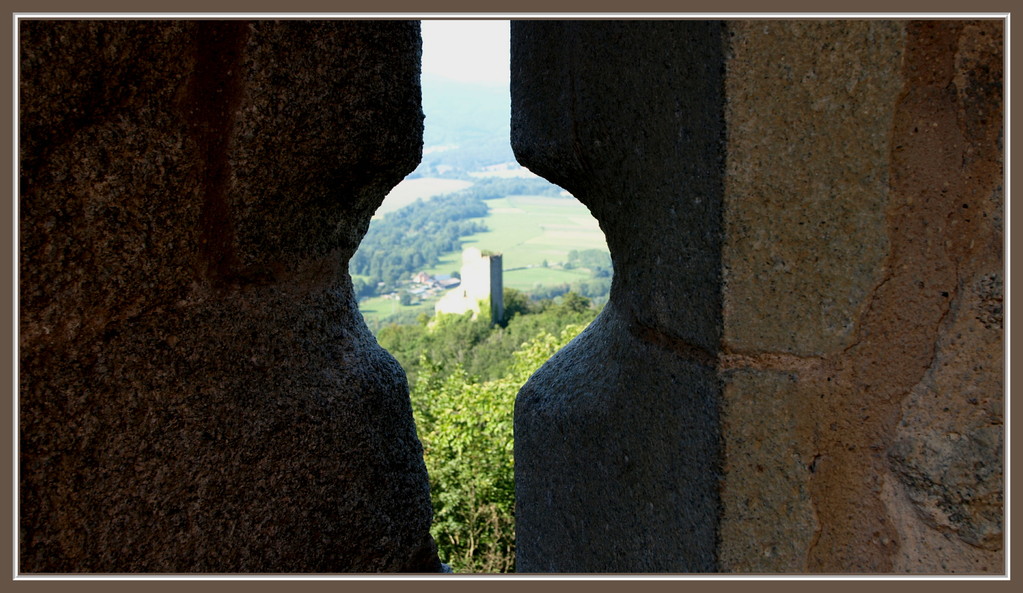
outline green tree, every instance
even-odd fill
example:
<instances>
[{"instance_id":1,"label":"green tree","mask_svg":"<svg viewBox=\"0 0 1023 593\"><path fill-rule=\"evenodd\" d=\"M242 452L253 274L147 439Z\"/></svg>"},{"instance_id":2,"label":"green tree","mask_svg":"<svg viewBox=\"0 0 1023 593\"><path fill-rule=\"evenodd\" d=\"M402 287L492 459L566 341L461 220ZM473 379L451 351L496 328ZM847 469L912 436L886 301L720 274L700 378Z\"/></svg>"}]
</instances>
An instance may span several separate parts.
<instances>
[{"instance_id":1,"label":"green tree","mask_svg":"<svg viewBox=\"0 0 1023 593\"><path fill-rule=\"evenodd\" d=\"M502 298L504 310L504 327L514 316L526 314L530 312L530 304L528 296L524 293L516 289L505 287L502 291Z\"/></svg>"},{"instance_id":2,"label":"green tree","mask_svg":"<svg viewBox=\"0 0 1023 593\"><path fill-rule=\"evenodd\" d=\"M589 299L575 292L567 292L562 296L558 306L562 309L568 312L574 312L576 313L585 311L590 308L591 303Z\"/></svg>"},{"instance_id":3,"label":"green tree","mask_svg":"<svg viewBox=\"0 0 1023 593\"><path fill-rule=\"evenodd\" d=\"M508 374L496 380L482 381L470 375L459 364L447 377L442 377L442 367L425 356L419 362L420 372L411 394L413 407L430 479L434 518L431 532L437 542L441 559L450 564L455 572L489 573L513 571L514 565L514 488L512 423L515 396L528 377L553 354L582 330L582 325L566 326L557 336L543 330L514 353L514 361Z\"/></svg>"}]
</instances>

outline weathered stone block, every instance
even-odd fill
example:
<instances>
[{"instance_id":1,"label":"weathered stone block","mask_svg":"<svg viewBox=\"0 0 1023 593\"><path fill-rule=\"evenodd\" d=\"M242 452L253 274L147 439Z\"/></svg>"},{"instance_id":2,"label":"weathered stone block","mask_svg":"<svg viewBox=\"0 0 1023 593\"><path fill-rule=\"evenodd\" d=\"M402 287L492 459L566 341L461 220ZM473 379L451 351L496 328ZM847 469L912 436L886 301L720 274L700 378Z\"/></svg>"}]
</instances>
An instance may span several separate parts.
<instances>
[{"instance_id":1,"label":"weathered stone block","mask_svg":"<svg viewBox=\"0 0 1023 593\"><path fill-rule=\"evenodd\" d=\"M720 263L722 182L715 172L722 166L724 27L718 22L513 22L512 144L519 161L567 189L591 210L605 233L616 272L609 303L594 323L531 378L518 395L515 412L517 571L691 572L715 570L720 438L718 414L719 389L713 354L721 336ZM596 59L593 48L615 48Z\"/></svg>"},{"instance_id":2,"label":"weathered stone block","mask_svg":"<svg viewBox=\"0 0 1023 593\"><path fill-rule=\"evenodd\" d=\"M358 313L346 265L384 194L418 163L422 144L418 25L414 22L21 21L21 184L20 571L25 572L239 572L440 571L429 530L431 516L428 483L401 367L377 345Z\"/></svg>"},{"instance_id":3,"label":"weathered stone block","mask_svg":"<svg viewBox=\"0 0 1023 593\"><path fill-rule=\"evenodd\" d=\"M721 499L719 570L726 572L755 572L788 573L806 571L805 555L819 528L807 483L821 462L812 445L801 433L799 415L810 393L801 393L795 373L766 370L742 369L724 372L723 377L721 428L724 442Z\"/></svg>"},{"instance_id":4,"label":"weathered stone block","mask_svg":"<svg viewBox=\"0 0 1023 593\"><path fill-rule=\"evenodd\" d=\"M1002 531L1002 182L1002 25L1000 21L750 21L726 22L520 22L513 27L513 145L522 164L565 187L590 207L607 237L616 271L611 301L595 323L532 377L520 393L515 413L519 556L524 570L719 570L753 572L997 572L1003 568ZM632 460L611 449L623 438L649 440L640 484L617 487ZM634 542L673 511L678 540L638 552ZM682 488L678 498L660 497L645 514L637 511L642 494ZM684 522L695 515L705 522L697 530ZM708 373L680 372L693 363ZM594 544L602 524L608 537Z\"/></svg>"},{"instance_id":5,"label":"weathered stone block","mask_svg":"<svg viewBox=\"0 0 1023 593\"><path fill-rule=\"evenodd\" d=\"M732 350L784 352L801 355L816 355L849 345L863 301L879 280L888 241L885 224L889 176L890 137L894 103L901 89L902 25L892 21L752 21L731 23L727 85L728 155L725 182L729 198L726 202L724 260L725 304L725 337Z\"/></svg>"}]
</instances>

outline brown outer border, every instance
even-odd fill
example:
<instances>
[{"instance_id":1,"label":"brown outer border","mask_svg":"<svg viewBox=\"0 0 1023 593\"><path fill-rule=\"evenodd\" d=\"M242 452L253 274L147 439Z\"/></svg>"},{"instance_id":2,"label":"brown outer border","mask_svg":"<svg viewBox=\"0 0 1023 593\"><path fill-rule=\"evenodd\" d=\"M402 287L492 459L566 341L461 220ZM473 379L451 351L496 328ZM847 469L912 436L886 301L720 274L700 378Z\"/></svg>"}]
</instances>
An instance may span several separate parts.
<instances>
[{"instance_id":1,"label":"brown outer border","mask_svg":"<svg viewBox=\"0 0 1023 593\"><path fill-rule=\"evenodd\" d=\"M641 13L683 13L699 18L708 14L743 13L769 14L782 19L794 12L805 13L840 12L844 14L897 13L1010 13L1013 3L1008 0L963 2L913 0L894 4L889 0L861 0L846 7L824 9L818 0L785 0L766 6L752 0L720 0L695 4L656 0L636 0L626 3L603 0L523 0L481 6L479 1L447 0L425 3L414 0L350 0L343 2L324 0L295 0L285 3L262 0L181 0L156 8L141 9L137 0L105 0L90 2L87 7L72 0L3 1L10 17L2 33L3 49L0 76L12 83L0 101L6 115L13 113L13 34L15 13L188 12L290 13L301 12L353 14L404 13L442 18L451 13L469 13L485 18L509 18L524 13L612 13L619 18L641 17ZM13 118L4 116L2 126L5 138L11 140L0 148L4 164L0 180L10 192L10 204L0 215L10 232L0 249L0 272L9 282L0 296L0 326L10 339L4 342L0 363L0 380L11 389L9 403L16 397L14 370L17 336L13 318L15 281L13 237L15 232L12 148L14 137ZM552 589L576 588L617 590L627 583L618 580L584 581L577 578L532 580L510 577L495 579L464 578L453 577L389 580L345 576L374 590L408 588L450 591L464 586L506 589L513 587ZM712 585L716 590L751 587L784 590L821 587L847 589L863 586L893 588L959 589L973 585L947 579L940 581L908 581L880 580L862 583L852 576L824 583L812 577L807 579L758 582L746 580L700 580L700 585ZM84 581L80 580L38 581L17 580L9 583L19 588L50 589L69 584L79 590L83 585L103 591L124 587L168 590L172 587L198 587L205 589L232 587L278 591L283 581ZM0 538L0 552L10 560L8 578L14 579L16 568L13 545L16 534L13 515L14 475L14 434L5 431L0 470L12 480L2 493L4 538ZM630 581L648 588L678 590L679 582L638 578ZM0 419L5 427L13 427L13 406L0 406ZM303 580L302 585L336 590L338 582ZM979 581L976 585L1006 589L1010 581ZM1007 369L1011 369L1010 332L1007 327ZM1006 172L1012 171L1013 161L1008 161ZM1007 557L1011 573L1011 555Z\"/></svg>"}]
</instances>

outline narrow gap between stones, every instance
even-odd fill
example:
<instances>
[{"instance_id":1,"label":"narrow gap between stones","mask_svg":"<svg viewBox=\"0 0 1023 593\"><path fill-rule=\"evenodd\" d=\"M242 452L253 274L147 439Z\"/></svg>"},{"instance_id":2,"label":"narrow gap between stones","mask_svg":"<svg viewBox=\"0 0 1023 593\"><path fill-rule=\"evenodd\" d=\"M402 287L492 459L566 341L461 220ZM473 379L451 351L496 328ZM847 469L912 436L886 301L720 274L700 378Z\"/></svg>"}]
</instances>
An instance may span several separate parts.
<instances>
[{"instance_id":1,"label":"narrow gap between stones","mask_svg":"<svg viewBox=\"0 0 1023 593\"><path fill-rule=\"evenodd\" d=\"M613 269L604 235L586 207L562 189L516 163L510 144L509 21L436 20L422 22L423 52L422 84L425 121L423 157L420 165L385 197L349 267L362 316L382 347L389 351L407 372L414 415L430 479L434 516L432 530L442 560L455 572L514 572L513 410L516 393L534 371L589 324L608 300Z\"/></svg>"}]
</instances>

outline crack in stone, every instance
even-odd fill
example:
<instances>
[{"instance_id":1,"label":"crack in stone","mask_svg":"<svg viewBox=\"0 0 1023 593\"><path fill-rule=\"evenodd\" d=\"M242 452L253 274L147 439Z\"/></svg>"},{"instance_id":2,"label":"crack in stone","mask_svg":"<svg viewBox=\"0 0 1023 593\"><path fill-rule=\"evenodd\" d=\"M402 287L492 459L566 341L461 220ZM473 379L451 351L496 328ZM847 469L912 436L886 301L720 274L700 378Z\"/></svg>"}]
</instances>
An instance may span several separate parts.
<instances>
[{"instance_id":1,"label":"crack in stone","mask_svg":"<svg viewBox=\"0 0 1023 593\"><path fill-rule=\"evenodd\" d=\"M721 371L746 370L760 370L819 374L832 364L826 356L807 356L781 352L736 352L722 351L717 358L717 368Z\"/></svg>"}]
</instances>

